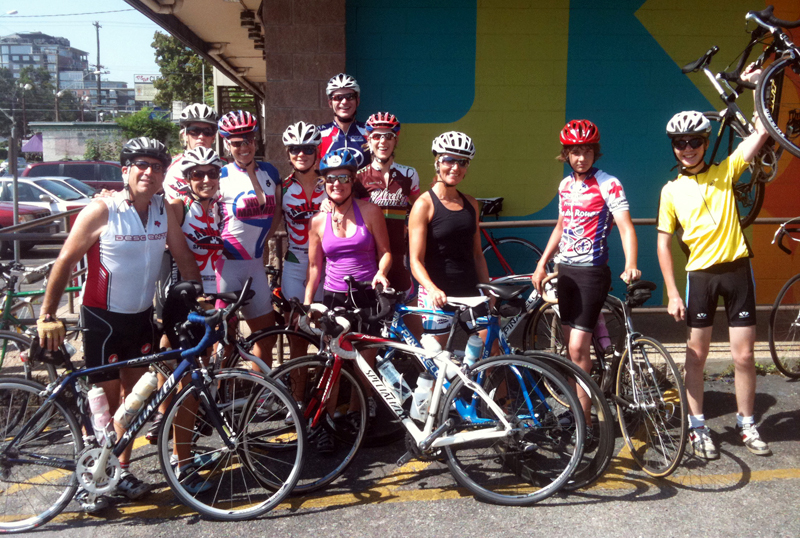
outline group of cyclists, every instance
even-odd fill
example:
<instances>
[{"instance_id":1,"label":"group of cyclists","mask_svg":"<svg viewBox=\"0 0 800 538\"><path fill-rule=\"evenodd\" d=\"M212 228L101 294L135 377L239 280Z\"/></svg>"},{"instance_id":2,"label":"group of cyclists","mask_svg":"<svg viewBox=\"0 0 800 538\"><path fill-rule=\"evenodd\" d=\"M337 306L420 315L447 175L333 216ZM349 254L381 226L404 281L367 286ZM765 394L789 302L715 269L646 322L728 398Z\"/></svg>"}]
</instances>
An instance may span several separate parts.
<instances>
[{"instance_id":1,"label":"group of cyclists","mask_svg":"<svg viewBox=\"0 0 800 538\"><path fill-rule=\"evenodd\" d=\"M255 160L258 118L245 110L219 116L205 104L192 104L182 111L180 122L184 152L172 159L161 141L138 137L124 144L120 158L126 188L120 192L96 199L79 214L52 270L37 327L44 348L56 349L64 339L64 326L55 313L74 266L85 255L89 264L80 317L85 327L85 358L88 366L125 361L176 342L159 339L154 324L153 302L160 273L173 272L176 278L201 282L205 293L239 291L249 277L256 295L241 312L252 332L276 324L263 258L266 242L284 224L288 238L281 287L286 298L337 306L347 302L346 276L403 291L405 302L439 310L451 296L478 296L477 284L490 281L481 247L478 201L459 190L477 150L468 134L450 130L432 140L434 178L428 191L421 192L418 171L394 161L402 126L393 113L373 113L364 124L356 120L361 90L354 77L340 73L329 80L326 91L334 121L318 126L301 121L286 127L282 139L292 171L283 181L272 164ZM720 164L704 162L711 125L700 112L687 111L675 115L666 126L680 174L662 190L658 219L658 256L669 300L669 313L689 326L686 366L692 449L697 456L710 459L719 455L703 415L703 372L718 295L725 299L736 376L737 422L745 446L756 454L769 454L769 447L759 436L753 420L755 312L751 253L738 222L732 185L768 137L760 123L734 154ZM555 256L558 275L558 298L569 358L589 372L591 335L611 283L607 238L614 223L619 227L625 259L623 281L635 281L642 275L637 266L638 243L621 181L596 167L601 154L599 128L589 120L572 120L560 132L562 150L558 158L573 170L558 186L559 218L532 278L533 287L541 291L547 263ZM89 379L107 392L112 415L144 371L125 367L117 378ZM684 303L675 283L670 237L679 229L689 250L687 291ZM133 500L144 496L152 487L130 473L130 448L119 458L124 474L117 491ZM431 333L444 342L452 318L427 315L413 331ZM77 496L86 511L97 512L108 504L103 496ZM202 465L195 457L175 454L179 471ZM262 342L254 353L271 365L271 342ZM174 319L174 303L168 299L158 318ZM305 354L305 342L290 341L290 356ZM217 134L222 137L225 159L213 150ZM375 298L367 293L356 298L367 306ZM742 77L753 81L760 73L755 69ZM592 403L578 390L586 411ZM369 398L370 416L375 414L373 398Z\"/></svg>"}]
</instances>

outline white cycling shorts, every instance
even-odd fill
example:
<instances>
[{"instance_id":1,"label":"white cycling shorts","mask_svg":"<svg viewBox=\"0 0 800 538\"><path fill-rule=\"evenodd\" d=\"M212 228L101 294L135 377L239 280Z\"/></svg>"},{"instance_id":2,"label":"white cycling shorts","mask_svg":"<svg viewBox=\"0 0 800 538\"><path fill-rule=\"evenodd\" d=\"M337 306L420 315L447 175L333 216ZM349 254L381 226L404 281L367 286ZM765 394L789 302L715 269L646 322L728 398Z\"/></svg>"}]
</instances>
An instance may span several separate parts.
<instances>
[{"instance_id":1,"label":"white cycling shorts","mask_svg":"<svg viewBox=\"0 0 800 538\"><path fill-rule=\"evenodd\" d=\"M242 315L245 320L256 318L272 312L272 295L268 279L265 273L263 261L259 259L245 260L233 260L221 258L215 266L217 277L217 292L236 292L241 291L248 277L252 277L251 289L255 291L255 296L241 310Z\"/></svg>"}]
</instances>

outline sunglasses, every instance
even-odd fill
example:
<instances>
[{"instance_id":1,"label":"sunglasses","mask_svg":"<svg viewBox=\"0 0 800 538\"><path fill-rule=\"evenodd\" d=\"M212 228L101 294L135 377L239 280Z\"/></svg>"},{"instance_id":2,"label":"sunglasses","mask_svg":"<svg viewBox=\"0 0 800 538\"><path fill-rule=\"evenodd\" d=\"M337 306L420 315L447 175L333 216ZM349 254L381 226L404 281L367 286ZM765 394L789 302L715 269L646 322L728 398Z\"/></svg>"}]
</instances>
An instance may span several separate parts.
<instances>
[{"instance_id":1,"label":"sunglasses","mask_svg":"<svg viewBox=\"0 0 800 538\"><path fill-rule=\"evenodd\" d=\"M204 171L198 170L192 170L190 176L191 179L196 180L202 180L205 176L212 180L219 179L220 175L220 171L216 169Z\"/></svg>"},{"instance_id":2,"label":"sunglasses","mask_svg":"<svg viewBox=\"0 0 800 538\"><path fill-rule=\"evenodd\" d=\"M458 165L463 168L468 167L470 163L470 160L466 158L462 158L460 159L452 157L443 157L438 161L441 163L451 167L457 164Z\"/></svg>"},{"instance_id":3,"label":"sunglasses","mask_svg":"<svg viewBox=\"0 0 800 538\"><path fill-rule=\"evenodd\" d=\"M388 132L390 133L374 133L370 135L370 139L374 141L379 141L384 139L387 140L393 140L395 139L397 135L392 132Z\"/></svg>"},{"instance_id":4,"label":"sunglasses","mask_svg":"<svg viewBox=\"0 0 800 538\"><path fill-rule=\"evenodd\" d=\"M357 99L358 94L354 92L350 93L332 95L330 99L335 102L340 102L345 100L349 100L353 101Z\"/></svg>"},{"instance_id":5,"label":"sunglasses","mask_svg":"<svg viewBox=\"0 0 800 538\"><path fill-rule=\"evenodd\" d=\"M149 167L154 173L159 173L164 171L164 166L159 163L153 163L145 161L136 161L134 162L130 163L141 171L146 171Z\"/></svg>"},{"instance_id":6,"label":"sunglasses","mask_svg":"<svg viewBox=\"0 0 800 538\"><path fill-rule=\"evenodd\" d=\"M288 146L288 152L292 155L296 156L300 154L309 155L313 155L316 151L316 146Z\"/></svg>"},{"instance_id":7,"label":"sunglasses","mask_svg":"<svg viewBox=\"0 0 800 538\"><path fill-rule=\"evenodd\" d=\"M705 140L706 139L700 138L694 138L687 140L673 140L672 143L673 147L679 150L685 150L689 145L692 149L696 149L702 146Z\"/></svg>"},{"instance_id":8,"label":"sunglasses","mask_svg":"<svg viewBox=\"0 0 800 538\"><path fill-rule=\"evenodd\" d=\"M191 127L186 130L186 133L195 138L203 135L207 137L211 137L216 134L216 130L210 127L205 128L195 127Z\"/></svg>"},{"instance_id":9,"label":"sunglasses","mask_svg":"<svg viewBox=\"0 0 800 538\"><path fill-rule=\"evenodd\" d=\"M241 140L235 141L229 141L229 143L232 147L237 148L244 146L248 146L253 144L254 143L254 139L250 137L246 137Z\"/></svg>"},{"instance_id":10,"label":"sunglasses","mask_svg":"<svg viewBox=\"0 0 800 538\"><path fill-rule=\"evenodd\" d=\"M346 184L351 182L352 178L350 175L329 175L325 176L325 183L333 185L337 180L341 184Z\"/></svg>"}]
</instances>

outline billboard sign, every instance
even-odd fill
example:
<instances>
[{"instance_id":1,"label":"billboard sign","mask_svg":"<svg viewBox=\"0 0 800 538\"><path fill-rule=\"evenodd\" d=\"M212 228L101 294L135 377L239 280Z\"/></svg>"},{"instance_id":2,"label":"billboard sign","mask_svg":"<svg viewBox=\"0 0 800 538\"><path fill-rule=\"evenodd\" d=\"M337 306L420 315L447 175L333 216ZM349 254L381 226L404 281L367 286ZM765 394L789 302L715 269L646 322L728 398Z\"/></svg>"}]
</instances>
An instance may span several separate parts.
<instances>
[{"instance_id":1,"label":"billboard sign","mask_svg":"<svg viewBox=\"0 0 800 538\"><path fill-rule=\"evenodd\" d=\"M157 90L153 87L153 82L161 77L161 75L134 75L134 79L135 101L140 102L152 102L157 94Z\"/></svg>"}]
</instances>

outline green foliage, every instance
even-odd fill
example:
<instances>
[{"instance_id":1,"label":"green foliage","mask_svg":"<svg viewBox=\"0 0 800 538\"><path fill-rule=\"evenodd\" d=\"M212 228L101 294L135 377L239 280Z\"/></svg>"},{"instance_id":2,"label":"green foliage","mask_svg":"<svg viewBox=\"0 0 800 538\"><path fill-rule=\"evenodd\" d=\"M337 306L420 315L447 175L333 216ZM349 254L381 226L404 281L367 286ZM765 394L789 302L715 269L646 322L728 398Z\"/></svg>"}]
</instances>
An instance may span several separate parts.
<instances>
[{"instance_id":1,"label":"green foliage","mask_svg":"<svg viewBox=\"0 0 800 538\"><path fill-rule=\"evenodd\" d=\"M153 113L152 109L146 108L129 115L116 118L117 123L122 127L123 137L126 140L137 137L143 136L160 140L168 146L177 144L179 140L178 135L179 127L168 120Z\"/></svg>"},{"instance_id":2,"label":"green foliage","mask_svg":"<svg viewBox=\"0 0 800 538\"><path fill-rule=\"evenodd\" d=\"M211 66L199 56L173 36L156 31L152 45L155 50L155 61L159 67L162 78L154 82L154 86L158 93L154 100L156 105L165 109L171 109L172 101L184 101L188 103L203 102L213 106L213 96L210 91L213 83ZM202 71L202 64L205 63L205 78L206 96L203 96Z\"/></svg>"},{"instance_id":3,"label":"green foliage","mask_svg":"<svg viewBox=\"0 0 800 538\"><path fill-rule=\"evenodd\" d=\"M119 157L122 144L122 139L118 139L99 141L95 139L88 139L86 143L86 147L83 159L86 160L105 160L116 161Z\"/></svg>"}]
</instances>

